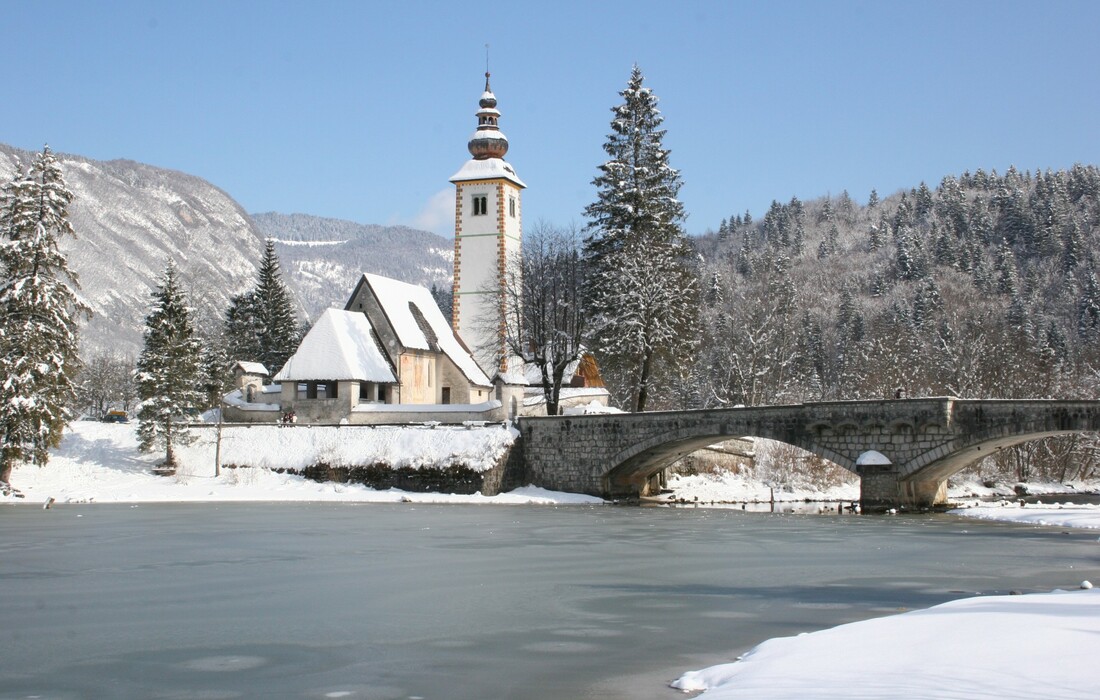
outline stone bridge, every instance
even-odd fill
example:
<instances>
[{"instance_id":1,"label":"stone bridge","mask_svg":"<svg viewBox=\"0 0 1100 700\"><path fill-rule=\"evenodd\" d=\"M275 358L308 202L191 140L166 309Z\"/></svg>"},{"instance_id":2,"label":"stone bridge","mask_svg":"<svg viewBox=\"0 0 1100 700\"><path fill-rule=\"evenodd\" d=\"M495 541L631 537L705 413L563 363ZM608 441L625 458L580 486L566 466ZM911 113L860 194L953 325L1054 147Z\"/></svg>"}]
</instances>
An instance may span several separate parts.
<instances>
[{"instance_id":1,"label":"stone bridge","mask_svg":"<svg viewBox=\"0 0 1100 700\"><path fill-rule=\"evenodd\" d=\"M1056 400L969 400L943 397L878 401L853 401L723 409L556 417L520 418L519 425L527 481L546 488L590 494L612 499L641 497L651 493L654 475L688 453L722 440L741 437L768 438L797 446L852 471L861 477L861 507L869 512L895 508L925 508L946 502L946 478L977 460L1003 448L1034 439L1068 433L1100 431L1100 401Z\"/></svg>"}]
</instances>

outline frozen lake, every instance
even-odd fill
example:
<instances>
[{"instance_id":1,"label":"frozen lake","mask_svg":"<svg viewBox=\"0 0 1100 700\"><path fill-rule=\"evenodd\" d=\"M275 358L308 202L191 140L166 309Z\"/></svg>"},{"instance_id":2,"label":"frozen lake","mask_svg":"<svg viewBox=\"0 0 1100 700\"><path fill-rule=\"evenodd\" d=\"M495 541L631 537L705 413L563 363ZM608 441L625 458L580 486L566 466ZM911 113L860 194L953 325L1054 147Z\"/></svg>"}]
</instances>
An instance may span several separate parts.
<instances>
[{"instance_id":1,"label":"frozen lake","mask_svg":"<svg viewBox=\"0 0 1100 700\"><path fill-rule=\"evenodd\" d=\"M973 595L1074 587L1095 563L1096 533L962 520L948 515L889 517L744 513L737 510L588 507L305 504L157 505L10 506L0 510L0 698L342 698L443 700L684 697L664 685L683 672L728 660L764 640Z\"/></svg>"}]
</instances>

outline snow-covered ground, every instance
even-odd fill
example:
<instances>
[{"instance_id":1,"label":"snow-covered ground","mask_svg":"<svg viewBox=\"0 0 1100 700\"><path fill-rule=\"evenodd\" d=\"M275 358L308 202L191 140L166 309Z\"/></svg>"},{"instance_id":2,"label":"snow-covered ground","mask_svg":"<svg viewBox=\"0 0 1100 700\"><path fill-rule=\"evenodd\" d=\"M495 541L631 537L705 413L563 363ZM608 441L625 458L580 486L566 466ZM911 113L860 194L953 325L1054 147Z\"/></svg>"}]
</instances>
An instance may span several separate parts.
<instances>
[{"instance_id":1,"label":"snow-covered ground","mask_svg":"<svg viewBox=\"0 0 1100 700\"><path fill-rule=\"evenodd\" d=\"M1100 529L1100 505L1079 505L1068 503L1059 503L1055 501L1049 504L1038 503L1021 506L1015 502L1006 501L991 503L971 503L962 508L950 511L950 513L975 519L1013 522L1043 526L1094 529Z\"/></svg>"},{"instance_id":2,"label":"snow-covered ground","mask_svg":"<svg viewBox=\"0 0 1100 700\"><path fill-rule=\"evenodd\" d=\"M735 662L683 674L672 686L688 691L706 690L702 700L731 700L750 697L755 700L844 700L899 697L946 700L1039 698L1072 700L1098 697L1096 660L1100 647L1100 589L1017 596L979 597L954 601L924 610L859 622L794 637L777 638L762 643Z\"/></svg>"},{"instance_id":3,"label":"snow-covered ground","mask_svg":"<svg viewBox=\"0 0 1100 700\"><path fill-rule=\"evenodd\" d=\"M492 465L514 438L510 430L497 426L478 428L389 428L361 429L260 426L225 432L222 447L222 464L251 464L251 468L223 469L220 476L214 477L214 428L197 429L197 442L176 451L181 465L174 477L153 476L150 469L163 459L163 453L141 454L137 448L136 424L108 424L85 421L73 423L46 467L19 466L12 472L12 485L24 494L24 498L0 496L0 503L32 502L85 503L264 501L319 501L522 504L602 503L601 499L528 487L495 496L416 493L394 490L379 491L353 484L317 483L295 475L275 473L268 468L302 468L323 458L331 464L387 463L397 467L445 466L458 462L480 471Z\"/></svg>"}]
</instances>

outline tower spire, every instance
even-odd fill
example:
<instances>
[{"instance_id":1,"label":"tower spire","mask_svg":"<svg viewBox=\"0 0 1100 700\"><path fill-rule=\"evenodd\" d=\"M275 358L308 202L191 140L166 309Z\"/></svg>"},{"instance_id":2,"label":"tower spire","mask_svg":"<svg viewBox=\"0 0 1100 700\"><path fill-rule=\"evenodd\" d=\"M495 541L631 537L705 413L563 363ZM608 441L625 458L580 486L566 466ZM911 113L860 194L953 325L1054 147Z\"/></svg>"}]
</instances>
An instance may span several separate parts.
<instances>
[{"instance_id":1,"label":"tower spire","mask_svg":"<svg viewBox=\"0 0 1100 700\"><path fill-rule=\"evenodd\" d=\"M479 101L478 121L477 130L468 143L468 150L475 160L484 160L492 158L503 159L508 149L508 141L505 135L499 130L499 122L500 113L497 108L497 101L490 87L490 73L488 69L488 43L486 47L487 53L485 79L485 89Z\"/></svg>"}]
</instances>

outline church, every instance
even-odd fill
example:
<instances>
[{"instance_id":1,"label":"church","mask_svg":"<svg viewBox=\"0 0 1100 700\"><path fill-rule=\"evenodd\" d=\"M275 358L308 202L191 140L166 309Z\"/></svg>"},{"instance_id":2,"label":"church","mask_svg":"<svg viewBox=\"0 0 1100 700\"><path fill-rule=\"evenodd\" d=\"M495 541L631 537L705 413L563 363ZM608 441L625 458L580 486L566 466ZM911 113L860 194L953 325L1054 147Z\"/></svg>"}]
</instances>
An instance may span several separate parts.
<instances>
[{"instance_id":1,"label":"church","mask_svg":"<svg viewBox=\"0 0 1100 700\"><path fill-rule=\"evenodd\" d=\"M502 330L484 321L505 306L504 282L509 262L520 255L522 235L522 190L527 186L505 159L509 142L499 127L500 112L486 72L485 88L479 100L476 130L467 145L471 157L449 180L455 185L454 296L452 317L448 322L426 288L373 274L364 273L342 309L328 308L317 320L283 368L265 385L267 369L237 362L237 390L225 396L227 420L249 422L293 421L308 424L366 424L419 422L499 421L545 411L540 390L528 388L521 361L509 353ZM592 380L594 363L579 363L570 388L563 390L563 405L607 404L607 390Z\"/></svg>"}]
</instances>

